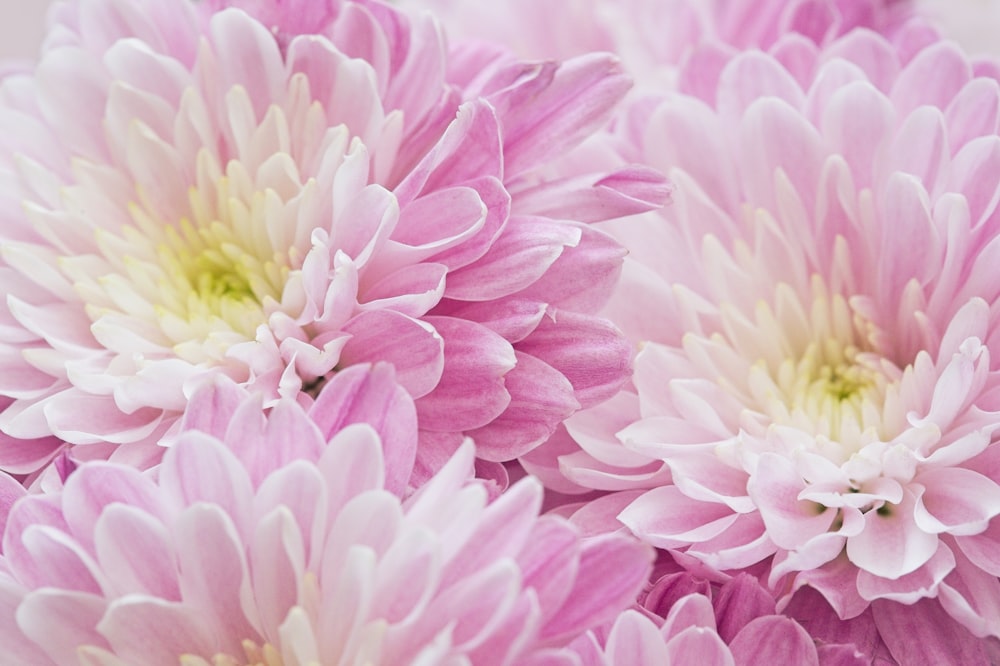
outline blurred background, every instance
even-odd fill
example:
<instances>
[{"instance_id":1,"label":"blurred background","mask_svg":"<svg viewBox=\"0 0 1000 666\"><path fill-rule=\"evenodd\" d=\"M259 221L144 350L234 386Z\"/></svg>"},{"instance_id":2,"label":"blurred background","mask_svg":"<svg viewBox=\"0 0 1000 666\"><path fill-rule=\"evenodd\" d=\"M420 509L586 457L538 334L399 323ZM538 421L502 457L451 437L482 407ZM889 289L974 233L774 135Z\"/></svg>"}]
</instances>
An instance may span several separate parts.
<instances>
[{"instance_id":1,"label":"blurred background","mask_svg":"<svg viewBox=\"0 0 1000 666\"><path fill-rule=\"evenodd\" d=\"M991 53L1000 55L1000 0L914 0L919 7L935 17L937 23L946 36L960 42L971 55ZM34 59L43 35L46 11L54 0L0 0L0 58ZM753 0L734 0L738 2L748 2ZM466 0L470 2L480 2L484 0Z\"/></svg>"}]
</instances>

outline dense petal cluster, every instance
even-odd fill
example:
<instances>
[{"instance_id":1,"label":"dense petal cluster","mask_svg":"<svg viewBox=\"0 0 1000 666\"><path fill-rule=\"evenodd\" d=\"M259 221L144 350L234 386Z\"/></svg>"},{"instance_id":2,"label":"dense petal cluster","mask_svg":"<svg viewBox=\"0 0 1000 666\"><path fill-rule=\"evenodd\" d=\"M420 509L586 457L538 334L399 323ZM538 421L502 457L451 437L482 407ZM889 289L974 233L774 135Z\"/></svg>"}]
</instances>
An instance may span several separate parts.
<instances>
[{"instance_id":1,"label":"dense petal cluster","mask_svg":"<svg viewBox=\"0 0 1000 666\"><path fill-rule=\"evenodd\" d=\"M687 72L705 94L675 94L646 113L645 133L632 138L676 185L675 204L653 219L614 232L634 254L611 315L639 344L633 389L567 422L578 448L561 444L528 465L551 476L557 459L563 473L579 486L621 492L601 505L648 542L724 571L761 563L776 594L785 599L804 585L820 590L843 619L857 616L878 599L910 604L932 597L977 636L1000 635L1000 549L1000 471L994 433L1000 423L996 259L1000 236L997 184L1000 171L1000 89L990 67L974 69L949 42L929 43L911 58L874 33L859 30L821 50L795 39L779 41L769 53L751 51L734 56L721 68Z\"/></svg>"},{"instance_id":2,"label":"dense petal cluster","mask_svg":"<svg viewBox=\"0 0 1000 666\"><path fill-rule=\"evenodd\" d=\"M631 609L622 613L607 631L589 633L570 646L578 653L580 666L652 666L696 664L739 666L767 666L775 664L862 666L872 663L852 645L832 642L819 644L794 620L776 613L773 598L749 574L742 574L720 585L714 590L708 583L685 573L662 576L645 595L640 609Z\"/></svg>"},{"instance_id":3,"label":"dense petal cluster","mask_svg":"<svg viewBox=\"0 0 1000 666\"><path fill-rule=\"evenodd\" d=\"M200 400L230 407L190 415L189 427L199 423L224 434L222 439L198 430L185 430L174 439L154 477L113 462L91 461L73 471L60 491L18 498L7 516L0 565L0 636L5 660L20 664L191 665L423 664L520 664L534 653L559 646L612 617L632 601L648 575L652 552L631 538L613 536L583 541L567 521L538 515L542 487L534 480L523 481L490 504L484 484L472 480L474 453L471 443L463 444L436 476L405 500L388 490L381 438L368 423L348 423L328 440L297 403L283 399L264 419L258 397L242 396L235 386L218 383L198 395ZM327 406L343 421L383 410L382 432L405 427L407 401L378 379L356 373L350 386L368 383L368 395ZM14 482L0 476L3 498Z\"/></svg>"},{"instance_id":4,"label":"dense petal cluster","mask_svg":"<svg viewBox=\"0 0 1000 666\"><path fill-rule=\"evenodd\" d=\"M588 56L566 63L523 63L491 52L491 59L449 60L441 33L430 17L410 18L378 2L329 4L330 12L283 13L294 22L272 26L236 7L213 12L184 0L61 4L36 72L3 80L0 111L7 130L0 141L2 276L7 301L0 308L1 468L30 474L56 455L64 442L95 445L79 458L115 457L138 466L155 463L162 451L150 444L170 430L198 382L220 373L264 395L266 405L285 397L309 403L333 374L354 364L387 361L417 404L426 452L417 468L424 479L469 435L476 437L480 457L506 461L538 444L569 414L614 392L628 373L630 351L613 325L594 316L621 267L621 247L586 223L647 208L666 194L661 178L640 167L553 180L537 168L602 124L629 84L610 56ZM459 84L445 78L476 65L479 73Z\"/></svg>"}]
</instances>

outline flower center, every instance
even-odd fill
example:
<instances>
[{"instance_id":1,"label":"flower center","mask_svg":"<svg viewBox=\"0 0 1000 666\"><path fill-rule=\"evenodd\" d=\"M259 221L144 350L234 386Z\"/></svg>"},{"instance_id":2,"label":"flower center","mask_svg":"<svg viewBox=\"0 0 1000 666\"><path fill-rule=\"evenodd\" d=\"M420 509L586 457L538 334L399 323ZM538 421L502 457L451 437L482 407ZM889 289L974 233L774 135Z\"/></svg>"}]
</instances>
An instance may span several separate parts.
<instances>
[{"instance_id":1,"label":"flower center","mask_svg":"<svg viewBox=\"0 0 1000 666\"><path fill-rule=\"evenodd\" d=\"M774 425L791 427L807 434L814 441L813 446L834 462L842 462L872 441L889 439L897 432L898 416L894 407L902 371L876 351L877 329L855 310L842 295L829 293L822 279L814 277L808 310L789 286L781 285L777 288L774 307L763 301L758 303L752 320L734 308L722 307L722 326L725 333L714 336L715 343L724 343L745 359L749 366L742 377L737 375L739 365L729 364L730 373L719 380L747 409L747 422L752 431L756 425L762 431Z\"/></svg>"},{"instance_id":2,"label":"flower center","mask_svg":"<svg viewBox=\"0 0 1000 666\"><path fill-rule=\"evenodd\" d=\"M68 268L88 306L88 314L95 323L108 314L127 317L153 342L192 364L224 362L226 351L235 343L254 339L257 328L278 308L289 274L300 266L303 251L287 241L283 227L286 202L274 189L257 187L242 162L230 161L224 175L206 152L199 155L199 183L189 188L186 211L172 222L140 192L128 209L132 224L124 224L118 234L99 229L96 236L102 264Z\"/></svg>"}]
</instances>

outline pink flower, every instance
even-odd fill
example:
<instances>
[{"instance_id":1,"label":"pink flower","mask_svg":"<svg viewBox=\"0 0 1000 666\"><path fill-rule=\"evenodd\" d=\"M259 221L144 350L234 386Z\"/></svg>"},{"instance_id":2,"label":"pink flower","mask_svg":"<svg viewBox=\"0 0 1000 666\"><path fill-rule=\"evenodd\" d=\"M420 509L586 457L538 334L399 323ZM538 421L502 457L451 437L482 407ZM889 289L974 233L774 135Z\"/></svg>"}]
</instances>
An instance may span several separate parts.
<instances>
[{"instance_id":1,"label":"pink flower","mask_svg":"<svg viewBox=\"0 0 1000 666\"><path fill-rule=\"evenodd\" d=\"M525 459L527 466L557 483L557 468L577 487L619 492L594 502L587 520L616 527L615 516L645 541L719 570L739 570L760 563L782 604L803 585L817 589L844 619L894 603L911 604L930 598L977 636L1000 636L1000 447L995 440L1000 417L997 251L1000 246L1000 87L989 69L974 70L953 45L934 41L910 57L873 33L859 30L821 50L793 38L779 41L769 53L743 52L717 71L692 61L683 79L702 82L688 94L674 94L656 108L636 110L650 119L632 139L677 186L674 205L640 223L614 227L634 259L608 312L639 344L633 389L566 422L576 446L563 439ZM912 49L927 34L920 29L903 39Z\"/></svg>"},{"instance_id":2,"label":"pink flower","mask_svg":"<svg viewBox=\"0 0 1000 666\"><path fill-rule=\"evenodd\" d=\"M478 456L490 462L512 459L543 441L564 417L615 392L628 374L630 350L613 325L594 316L620 270L622 248L586 223L648 208L666 196L662 179L643 167L565 177L539 169L602 125L629 84L610 56L583 57L563 64L448 59L438 26L428 17L412 19L378 2L343 3L285 16L292 23L277 30L236 8L211 13L184 0L61 4L35 75L9 78L2 88L2 279L7 299L0 311L1 468L20 474L36 471L67 443L94 446L73 454L82 459L108 456L140 466L154 464L161 452L153 443L172 427L198 383L219 373L265 396L265 404L289 397L308 405L334 373L358 363L391 362L401 385L415 398L422 432L417 482L444 462L467 434L476 438ZM447 82L446 75L469 74L462 85ZM294 34L312 25L323 34Z\"/></svg>"},{"instance_id":3,"label":"pink flower","mask_svg":"<svg viewBox=\"0 0 1000 666\"><path fill-rule=\"evenodd\" d=\"M173 439L155 475L112 462L94 461L81 465L58 492L17 498L7 517L0 566L0 637L5 659L18 664L192 664L518 664L537 651L563 646L587 629L610 619L634 599L649 571L652 550L630 538L615 536L585 540L564 520L538 516L542 487L534 480L523 480L490 504L483 483L470 480L474 459L472 444L465 443L430 481L405 501L385 488L391 471L383 462L383 440L368 423L349 423L327 438L296 402L281 399L264 419L259 396L238 397L239 389L221 382L199 392L188 422L225 432L224 440L198 430L186 430ZM369 381L368 395L333 403L327 413L350 420L383 405L382 432L402 429L399 397L376 377L355 373L352 386ZM24 492L8 477L0 476L0 499ZM351 369L334 377L330 386L343 393L342 379Z\"/></svg>"},{"instance_id":4,"label":"pink flower","mask_svg":"<svg viewBox=\"0 0 1000 666\"><path fill-rule=\"evenodd\" d=\"M574 642L572 648L579 653L581 666L651 666L697 664L748 666L796 665L801 666L837 665L842 666L865 666L871 663L851 645L833 643L818 645L804 629L792 619L775 613L773 598L750 576L743 574L723 584L713 593L709 587L675 597L663 611L651 605L648 597L643 610L628 610L621 614L607 632L591 632ZM661 592L668 587L689 587L672 575L659 580L651 591L662 602ZM694 583L689 574L678 574L689 583Z\"/></svg>"},{"instance_id":5,"label":"pink flower","mask_svg":"<svg viewBox=\"0 0 1000 666\"><path fill-rule=\"evenodd\" d=\"M469 40L481 40L503 44L527 57L566 58L593 51L611 51L619 55L642 88L673 83L676 67L688 58L716 60L718 48L730 53L733 49L768 48L784 34L795 33L820 46L860 26L886 33L894 33L913 12L911 0L767 0L748 4L726 0L550 0L540 3L529 0L512 0L502 3L478 3L459 0L402 0L403 7L428 8L439 14L454 37Z\"/></svg>"}]
</instances>

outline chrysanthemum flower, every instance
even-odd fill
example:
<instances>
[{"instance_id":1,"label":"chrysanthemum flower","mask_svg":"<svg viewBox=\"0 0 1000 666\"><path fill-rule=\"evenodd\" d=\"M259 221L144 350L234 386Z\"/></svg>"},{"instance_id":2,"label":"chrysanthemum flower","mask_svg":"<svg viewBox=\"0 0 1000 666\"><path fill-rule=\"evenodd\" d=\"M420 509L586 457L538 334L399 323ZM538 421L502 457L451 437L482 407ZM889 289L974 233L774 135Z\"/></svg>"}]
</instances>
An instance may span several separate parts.
<instances>
[{"instance_id":1,"label":"chrysanthemum flower","mask_svg":"<svg viewBox=\"0 0 1000 666\"><path fill-rule=\"evenodd\" d=\"M775 612L773 598L749 575L743 574L721 585L714 593L706 584L705 589L677 596L662 605L665 588L691 588L693 580L681 582L672 579L677 577L691 579L689 573L660 579L650 592L658 597L643 604L642 610L630 609L621 614L607 631L589 632L570 646L579 655L579 666L653 666L698 664L725 666L771 666L778 665L813 666L866 666L873 663L851 645L831 643L820 645L795 621Z\"/></svg>"},{"instance_id":2,"label":"chrysanthemum flower","mask_svg":"<svg viewBox=\"0 0 1000 666\"><path fill-rule=\"evenodd\" d=\"M794 39L779 41L770 54L749 51L730 60L718 75L710 68L685 73L689 80L702 79L705 96L675 94L650 113L647 134L635 138L651 164L664 168L677 187L674 205L652 220L616 231L635 258L610 311L641 348L635 363L634 389L567 422L582 451L564 446L528 459L529 465L551 475L556 456L564 474L582 487L624 492L601 500L591 515L615 516L648 542L720 570L737 570L759 563L768 568L770 585L783 600L804 585L819 590L843 618L855 617L877 600L911 604L930 597L978 636L1000 635L1000 447L995 442L1000 420L1000 277L996 260L1000 246L1000 91L996 79L978 74L953 44L934 42L906 61L886 40L859 30L821 50Z\"/></svg>"},{"instance_id":3,"label":"chrysanthemum flower","mask_svg":"<svg viewBox=\"0 0 1000 666\"><path fill-rule=\"evenodd\" d=\"M468 2L461 0L402 0L402 6L430 8L438 13L454 37L504 44L527 57L567 58L593 51L608 50L621 56L627 69L643 87L673 80L674 68L689 57L717 59L715 49L769 48L780 36L794 32L820 46L860 26L892 34L913 14L912 0L765 0L748 4L726 0L551 0L541 3L530 0L510 0L501 4ZM713 45L705 53L699 52L705 44Z\"/></svg>"},{"instance_id":4,"label":"chrysanthemum flower","mask_svg":"<svg viewBox=\"0 0 1000 666\"><path fill-rule=\"evenodd\" d=\"M36 470L65 442L95 445L80 458L116 456L138 466L153 463L161 452L148 446L118 446L153 442L175 422L197 382L221 373L273 400L291 396L308 404L331 375L356 363L392 362L398 380L416 400L425 453L419 468L425 476L457 447L464 433L476 437L478 456L494 461L511 459L542 441L565 416L616 391L628 371L630 351L613 325L590 314L602 303L620 267L622 249L585 223L646 208L664 196L662 181L641 167L553 181L536 169L602 124L629 84L612 58L596 55L561 64L526 64L494 57L475 78L470 61L448 61L441 33L428 16L413 20L377 2L335 3L331 15L293 14L324 34L294 34L295 26L270 26L235 8L210 13L186 0L80 3L60 5L38 69L29 77L8 77L0 89L1 279L7 300L0 310L0 430L15 441L0 443L0 467L19 474ZM457 70L470 74L461 86L445 80Z\"/></svg>"},{"instance_id":5,"label":"chrysanthemum flower","mask_svg":"<svg viewBox=\"0 0 1000 666\"><path fill-rule=\"evenodd\" d=\"M475 456L470 442L463 445L432 480L404 501L387 489L381 439L368 423L353 423L337 430L329 441L296 402L281 400L264 420L258 396L239 399L237 388L216 382L197 397L220 408L199 407L188 423L224 433L224 440L198 430L185 430L172 442L154 476L114 462L90 461L72 472L60 492L18 498L7 516L0 561L0 637L5 663L122 666L265 664L271 666L358 664L521 664L536 652L565 645L587 629L608 620L632 602L649 573L651 549L632 538L617 536L584 540L565 520L538 516L542 487L533 480L523 480L490 504L483 483L470 480ZM392 404L393 392L375 386L363 402ZM0 504L19 486L0 474ZM356 401L339 404L343 417L358 416Z\"/></svg>"}]
</instances>

